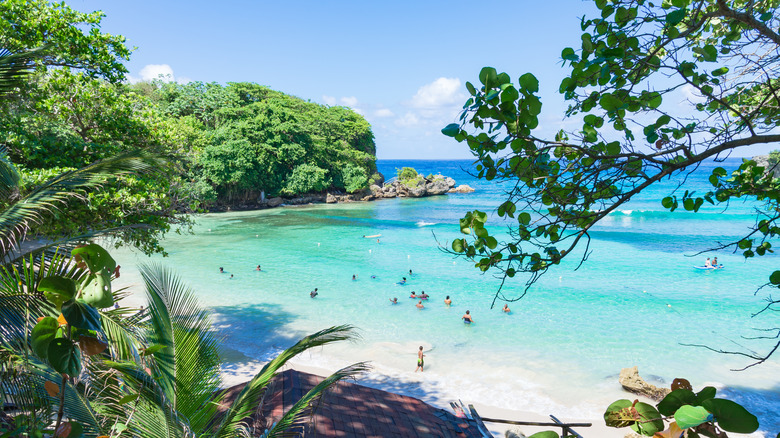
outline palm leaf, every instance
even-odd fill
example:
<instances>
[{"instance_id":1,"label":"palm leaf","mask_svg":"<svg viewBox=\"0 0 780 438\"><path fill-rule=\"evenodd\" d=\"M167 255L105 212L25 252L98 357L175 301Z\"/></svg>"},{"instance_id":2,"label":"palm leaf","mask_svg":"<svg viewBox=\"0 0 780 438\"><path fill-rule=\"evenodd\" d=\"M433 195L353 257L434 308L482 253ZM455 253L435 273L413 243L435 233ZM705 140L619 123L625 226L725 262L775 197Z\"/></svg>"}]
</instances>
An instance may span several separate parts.
<instances>
[{"instance_id":1,"label":"palm leaf","mask_svg":"<svg viewBox=\"0 0 780 438\"><path fill-rule=\"evenodd\" d=\"M211 321L207 312L199 308L194 293L186 286L169 270L160 265L142 265L140 269L146 285L147 296L149 301L149 333L146 338L150 344L158 344L166 347L154 354L154 363L160 374L158 381L175 410L187 419L193 430L205 430L211 422L216 412L216 406L212 402L213 394L221 387L220 367L221 361L218 354L218 340L211 328Z\"/></svg>"},{"instance_id":2,"label":"palm leaf","mask_svg":"<svg viewBox=\"0 0 780 438\"><path fill-rule=\"evenodd\" d=\"M22 240L31 226L41 221L44 216L53 213L72 199L83 199L86 190L98 188L112 178L123 175L153 172L160 169L164 161L162 157L153 153L139 150L120 154L114 157L99 161L80 169L63 173L47 181L30 193L0 212L0 260L7 258L7 253Z\"/></svg>"},{"instance_id":3,"label":"palm leaf","mask_svg":"<svg viewBox=\"0 0 780 438\"><path fill-rule=\"evenodd\" d=\"M0 145L0 199L2 203L9 202L13 200L18 194L18 187L20 179L20 174L8 157L7 150L5 146Z\"/></svg>"},{"instance_id":4,"label":"palm leaf","mask_svg":"<svg viewBox=\"0 0 780 438\"><path fill-rule=\"evenodd\" d=\"M0 50L0 99L14 92L16 88L23 84L26 76L32 72L35 60L40 58L44 55L45 47L38 48L17 53L13 53L6 49Z\"/></svg>"},{"instance_id":5,"label":"palm leaf","mask_svg":"<svg viewBox=\"0 0 780 438\"><path fill-rule=\"evenodd\" d=\"M245 386L232 403L225 413L222 421L214 435L221 437L230 437L235 436L243 420L251 415L257 408L268 384L277 371L293 357L308 349L339 341L352 340L358 337L353 327L348 325L342 325L325 329L304 338L291 347L285 350L263 367L259 373L251 380ZM223 402L224 394L218 401Z\"/></svg>"}]
</instances>

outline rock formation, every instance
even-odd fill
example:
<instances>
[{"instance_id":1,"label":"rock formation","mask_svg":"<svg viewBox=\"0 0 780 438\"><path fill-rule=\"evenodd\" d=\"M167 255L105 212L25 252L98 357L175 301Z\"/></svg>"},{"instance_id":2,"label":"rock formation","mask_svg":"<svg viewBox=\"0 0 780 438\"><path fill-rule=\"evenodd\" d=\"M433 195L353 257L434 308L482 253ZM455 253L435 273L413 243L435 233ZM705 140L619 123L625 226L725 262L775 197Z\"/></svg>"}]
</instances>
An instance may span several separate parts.
<instances>
[{"instance_id":1,"label":"rock formation","mask_svg":"<svg viewBox=\"0 0 780 438\"><path fill-rule=\"evenodd\" d=\"M623 368L620 373L619 382L624 389L635 394L642 395L654 400L659 401L671 392L671 390L667 388L660 388L648 383L638 375L638 367L635 366L631 368Z\"/></svg>"}]
</instances>

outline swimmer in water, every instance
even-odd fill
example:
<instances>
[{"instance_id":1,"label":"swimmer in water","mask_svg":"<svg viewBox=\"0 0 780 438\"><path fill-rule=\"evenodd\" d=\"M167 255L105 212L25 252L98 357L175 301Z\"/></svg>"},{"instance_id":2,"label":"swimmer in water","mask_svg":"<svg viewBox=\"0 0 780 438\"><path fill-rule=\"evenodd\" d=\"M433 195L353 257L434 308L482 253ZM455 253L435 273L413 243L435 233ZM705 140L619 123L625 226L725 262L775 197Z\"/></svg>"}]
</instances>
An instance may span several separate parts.
<instances>
[{"instance_id":1,"label":"swimmer in water","mask_svg":"<svg viewBox=\"0 0 780 438\"><path fill-rule=\"evenodd\" d=\"M414 298L414 299L418 298L418 297L415 292L416 291L412 291L410 297L410 298Z\"/></svg>"},{"instance_id":2,"label":"swimmer in water","mask_svg":"<svg viewBox=\"0 0 780 438\"><path fill-rule=\"evenodd\" d=\"M470 312L468 309L463 316L462 318L466 324L470 324L474 322L470 314Z\"/></svg>"},{"instance_id":3,"label":"swimmer in water","mask_svg":"<svg viewBox=\"0 0 780 438\"><path fill-rule=\"evenodd\" d=\"M398 304L397 298L392 298L394 299L390 299L391 304Z\"/></svg>"},{"instance_id":4,"label":"swimmer in water","mask_svg":"<svg viewBox=\"0 0 780 438\"><path fill-rule=\"evenodd\" d=\"M445 305L450 306L452 301L451 302L450 296L446 296L445 300L444 301Z\"/></svg>"},{"instance_id":5,"label":"swimmer in water","mask_svg":"<svg viewBox=\"0 0 780 438\"><path fill-rule=\"evenodd\" d=\"M311 298L315 298L318 294L318 290L316 287L314 290L310 292L310 294Z\"/></svg>"},{"instance_id":6,"label":"swimmer in water","mask_svg":"<svg viewBox=\"0 0 780 438\"><path fill-rule=\"evenodd\" d=\"M232 278L234 277L232 273L230 276L230 279L234 279Z\"/></svg>"},{"instance_id":7,"label":"swimmer in water","mask_svg":"<svg viewBox=\"0 0 780 438\"><path fill-rule=\"evenodd\" d=\"M223 267L219 267L219 271L220 273L224 273L224 271Z\"/></svg>"},{"instance_id":8,"label":"swimmer in water","mask_svg":"<svg viewBox=\"0 0 780 438\"><path fill-rule=\"evenodd\" d=\"M257 264L256 271L261 271L261 267L262 266L258 265Z\"/></svg>"},{"instance_id":9,"label":"swimmer in water","mask_svg":"<svg viewBox=\"0 0 780 438\"><path fill-rule=\"evenodd\" d=\"M428 293L427 295L423 290L421 294L419 297L424 300L427 300L429 297Z\"/></svg>"},{"instance_id":10,"label":"swimmer in water","mask_svg":"<svg viewBox=\"0 0 780 438\"><path fill-rule=\"evenodd\" d=\"M511 311L508 306L508 304L505 304L505 305L502 310L502 311L506 313L510 313Z\"/></svg>"},{"instance_id":11,"label":"swimmer in water","mask_svg":"<svg viewBox=\"0 0 780 438\"><path fill-rule=\"evenodd\" d=\"M420 302L419 300L416 306L418 309L422 309L424 308L424 304L423 306L421 299Z\"/></svg>"},{"instance_id":12,"label":"swimmer in water","mask_svg":"<svg viewBox=\"0 0 780 438\"><path fill-rule=\"evenodd\" d=\"M406 277L402 277L402 281L399 283L404 284L405 284L407 280Z\"/></svg>"},{"instance_id":13,"label":"swimmer in water","mask_svg":"<svg viewBox=\"0 0 780 438\"><path fill-rule=\"evenodd\" d=\"M370 279L371 278L372 279L376 279L377 278L376 275L371 275Z\"/></svg>"},{"instance_id":14,"label":"swimmer in water","mask_svg":"<svg viewBox=\"0 0 780 438\"><path fill-rule=\"evenodd\" d=\"M412 270L410 269L409 271L409 275L412 276L413 274Z\"/></svg>"},{"instance_id":15,"label":"swimmer in water","mask_svg":"<svg viewBox=\"0 0 780 438\"><path fill-rule=\"evenodd\" d=\"M356 282L357 278L356 274L353 274L352 279L354 282L355 280Z\"/></svg>"}]
</instances>

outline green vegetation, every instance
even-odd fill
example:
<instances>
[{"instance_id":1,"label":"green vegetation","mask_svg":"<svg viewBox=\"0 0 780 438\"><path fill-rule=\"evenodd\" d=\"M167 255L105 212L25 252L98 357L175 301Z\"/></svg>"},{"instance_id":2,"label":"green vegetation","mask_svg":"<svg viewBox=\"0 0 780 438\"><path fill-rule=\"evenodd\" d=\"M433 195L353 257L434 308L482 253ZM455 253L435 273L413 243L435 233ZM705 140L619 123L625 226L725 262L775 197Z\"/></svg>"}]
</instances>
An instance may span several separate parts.
<instances>
[{"instance_id":1,"label":"green vegetation","mask_svg":"<svg viewBox=\"0 0 780 438\"><path fill-rule=\"evenodd\" d=\"M496 269L508 278L523 273L529 286L573 252L585 259L588 251L574 251L588 242L590 229L638 193L661 180L690 171L703 162L723 157L742 147L779 142L775 83L779 81L777 50L780 44L778 5L766 2L677 0L654 3L641 0L594 1L602 15L582 19L582 37L576 48L565 48L560 55L569 71L558 89L570 106L565 115L579 124L573 132L560 131L553 139L536 136L542 109L537 78L531 73L522 74L514 84L508 74L486 67L479 73L479 85L465 84L470 96L459 122L445 127L442 132L458 141L467 143L478 161L478 176L490 180L510 180L513 188L507 200L497 207L498 215L515 219L510 241L500 242L486 228L486 215L475 210L461 220L460 229L471 238L455 239L451 250L472 259L480 270ZM733 174L717 166L709 179L713 190L699 195L683 189L661 200L663 207L671 211L679 208L696 213L704 203L726 205L731 200L748 196L763 204L754 226L744 237L715 248L739 251L747 258L772 253L771 239L780 236L780 181L767 176L753 160L745 160ZM780 347L780 340L763 355L750 352L734 352L761 362ZM780 287L780 270L769 275L765 286ZM679 105L681 87L698 96ZM771 298L762 312L771 313L780 302Z\"/></svg>"},{"instance_id":2,"label":"green vegetation","mask_svg":"<svg viewBox=\"0 0 780 438\"><path fill-rule=\"evenodd\" d=\"M424 179L422 175L417 172L415 168L409 167L404 167L401 169L396 169L398 181L402 184L408 187L415 187L419 185Z\"/></svg>"},{"instance_id":3,"label":"green vegetation","mask_svg":"<svg viewBox=\"0 0 780 438\"><path fill-rule=\"evenodd\" d=\"M509 75L487 66L479 72L479 84L465 83L470 95L458 122L444 127L442 133L468 145L478 162L479 178L510 181L511 193L497 209L499 216L511 218L510 240L501 242L487 230L487 213L470 211L460 221L460 230L468 237L453 240L451 250L470 259L481 271L498 270L505 279L523 274L528 288L542 275L574 252L585 262L590 229L637 194L658 181L690 171L703 162L724 157L738 148L778 142L777 92L780 36L776 31L780 22L777 2L755 2L744 0L673 0L654 3L644 0L593 0L601 15L581 19L581 42L562 50L561 57L569 72L558 88L569 106L564 116L576 121L578 128L546 139L537 134L542 107L539 81L532 73L524 73L514 83ZM630 427L644 435L652 435L666 427L661 415L677 419L664 436L726 436L726 432L751 433L759 427L754 417L734 402L715 398L712 387L694 395L689 388L675 390L656 408L622 399L609 407L604 417L610 427ZM752 160L746 160L732 174L717 166L709 179L713 189L705 194L671 193L661 201L664 209L697 212L704 203L727 205L731 199L750 197L763 203L753 228L744 237L716 248L741 251L745 258L772 253L770 239L780 236L780 184ZM755 365L768 359L780 346L777 336L766 336L773 344L765 355L747 351L725 352L752 358ZM774 271L764 286L780 287L780 271ZM776 310L780 300L769 297L764 311ZM697 96L680 105L682 88Z\"/></svg>"},{"instance_id":4,"label":"green vegetation","mask_svg":"<svg viewBox=\"0 0 780 438\"><path fill-rule=\"evenodd\" d=\"M148 83L129 84L121 82L127 71L123 64L130 56L123 37L100 33L100 13L82 14L64 5L41 1L10 0L0 3L0 46L15 54L34 49L41 50L34 73L15 85L12 98L0 102L0 144L6 145L10 159L20 168L22 196L33 192L42 181L62 172L71 171L124 152L139 150L168 157L166 172L123 176L107 182L101 193L85 191L80 202L73 203L34 228L31 236L57 240L87 234L94 229L112 230L110 234L149 253L162 251L159 238L172 229L187 229L191 221L179 213L235 204L254 203L262 196L290 196L327 190L355 192L368 188L369 176L376 172L374 139L369 124L359 115L344 107L325 107L251 83L169 83L159 79Z\"/></svg>"}]
</instances>

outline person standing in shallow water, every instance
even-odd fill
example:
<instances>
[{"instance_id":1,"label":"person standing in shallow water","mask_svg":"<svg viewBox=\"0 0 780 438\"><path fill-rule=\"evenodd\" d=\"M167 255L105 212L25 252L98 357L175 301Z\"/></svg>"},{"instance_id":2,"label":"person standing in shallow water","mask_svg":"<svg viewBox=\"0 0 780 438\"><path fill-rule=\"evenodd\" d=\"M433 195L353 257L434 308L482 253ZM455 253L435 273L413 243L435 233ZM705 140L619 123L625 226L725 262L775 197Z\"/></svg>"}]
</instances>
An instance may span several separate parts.
<instances>
[{"instance_id":1,"label":"person standing in shallow water","mask_svg":"<svg viewBox=\"0 0 780 438\"><path fill-rule=\"evenodd\" d=\"M422 372L424 371L424 361L423 346L420 346L418 352L417 368L416 368L415 372L419 371Z\"/></svg>"}]
</instances>

